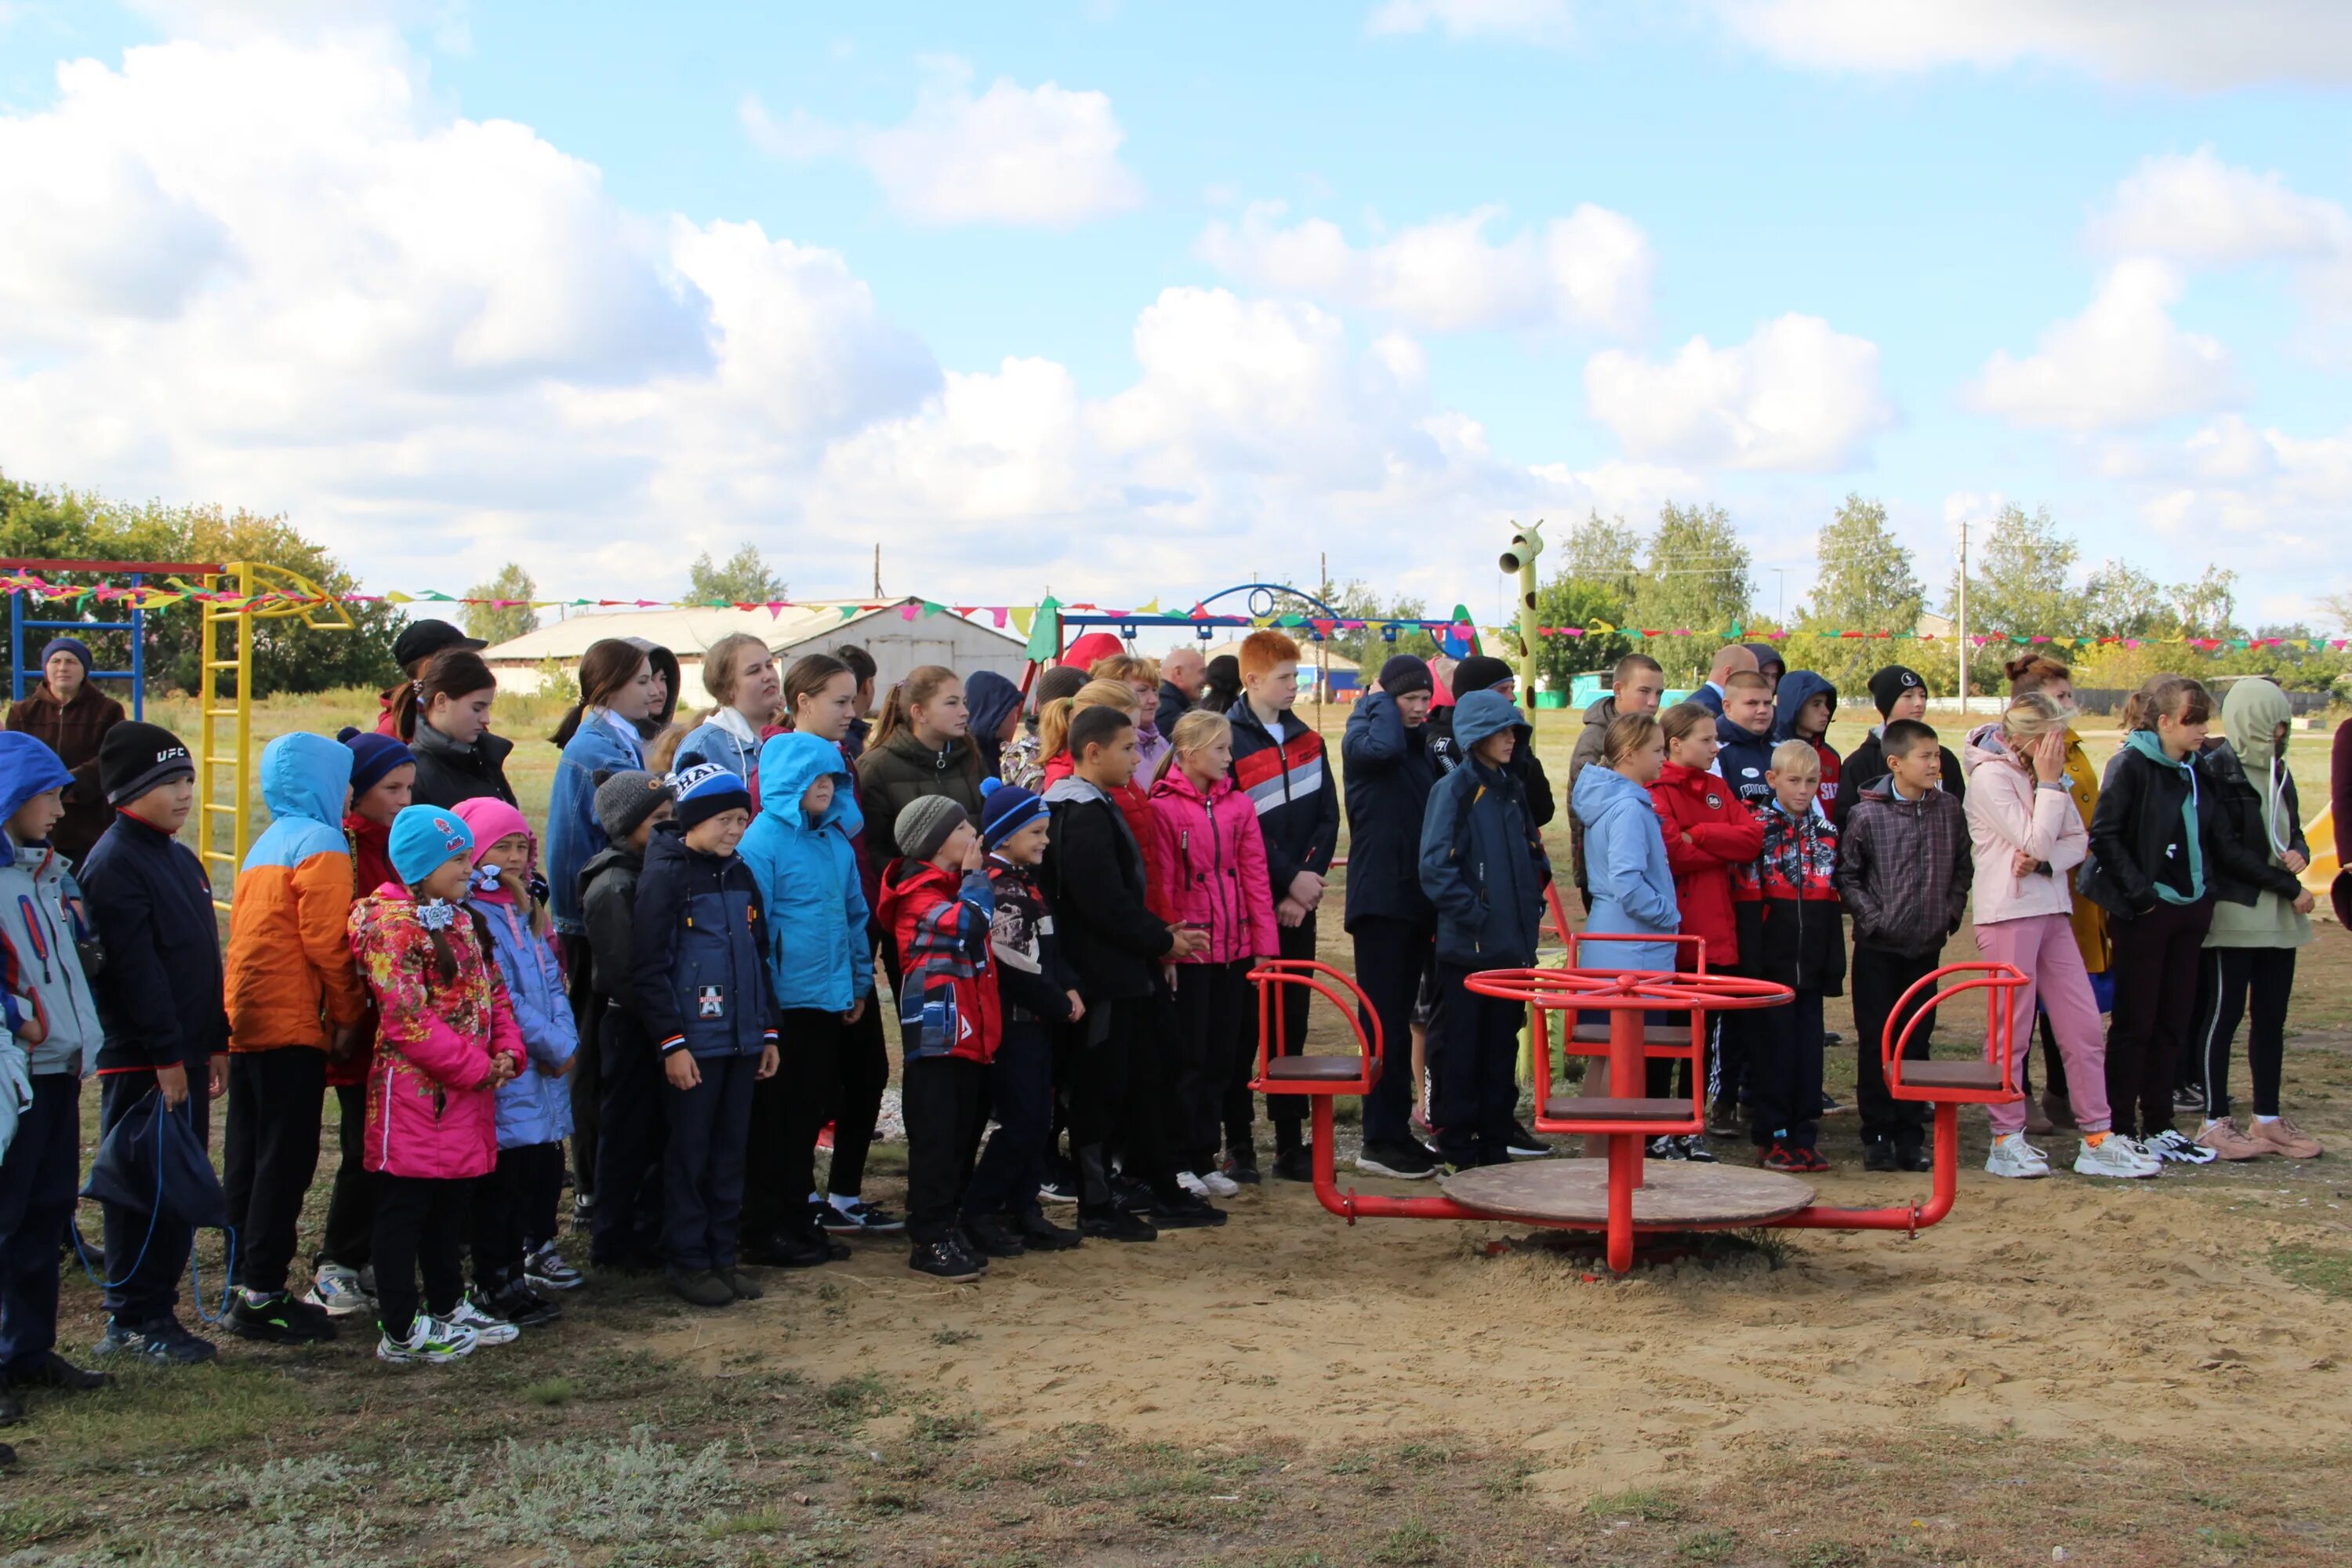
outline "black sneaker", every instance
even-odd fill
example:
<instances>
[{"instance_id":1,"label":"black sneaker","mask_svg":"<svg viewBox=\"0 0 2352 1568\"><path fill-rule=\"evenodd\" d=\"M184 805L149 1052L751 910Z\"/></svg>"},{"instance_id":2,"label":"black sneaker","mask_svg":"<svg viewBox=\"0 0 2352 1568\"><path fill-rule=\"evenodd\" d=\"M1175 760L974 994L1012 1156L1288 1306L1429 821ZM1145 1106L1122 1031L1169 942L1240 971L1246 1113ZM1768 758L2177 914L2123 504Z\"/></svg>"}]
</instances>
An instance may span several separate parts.
<instances>
[{"instance_id":1,"label":"black sneaker","mask_svg":"<svg viewBox=\"0 0 2352 1568\"><path fill-rule=\"evenodd\" d=\"M981 1271L967 1253L944 1242L915 1245L912 1248L908 1266L911 1270L948 1282L969 1283L979 1281Z\"/></svg>"},{"instance_id":2,"label":"black sneaker","mask_svg":"<svg viewBox=\"0 0 2352 1568\"><path fill-rule=\"evenodd\" d=\"M728 1287L737 1300L759 1300L763 1298L764 1292L751 1275L739 1266L731 1264L722 1268L715 1268L713 1271Z\"/></svg>"},{"instance_id":3,"label":"black sneaker","mask_svg":"<svg viewBox=\"0 0 2352 1568\"><path fill-rule=\"evenodd\" d=\"M1832 1030L1825 1030L1823 1037L1824 1048L1835 1047L1842 1045L1843 1037L1841 1032Z\"/></svg>"},{"instance_id":4,"label":"black sneaker","mask_svg":"<svg viewBox=\"0 0 2352 1568\"><path fill-rule=\"evenodd\" d=\"M1055 1225L1042 1214L1023 1215L1015 1223L1016 1231L1030 1250L1045 1251L1059 1251L1076 1248L1083 1243L1080 1232Z\"/></svg>"},{"instance_id":5,"label":"black sneaker","mask_svg":"<svg viewBox=\"0 0 2352 1568\"><path fill-rule=\"evenodd\" d=\"M215 1359L218 1352L214 1343L192 1332L169 1315L144 1325L131 1326L112 1319L93 1353L101 1357L144 1357L160 1364L190 1365Z\"/></svg>"},{"instance_id":6,"label":"black sneaker","mask_svg":"<svg viewBox=\"0 0 2352 1568\"><path fill-rule=\"evenodd\" d=\"M1023 1256L1028 1250L1023 1239L997 1215L978 1215L965 1218L962 1227L964 1237L971 1247L988 1258L1010 1258Z\"/></svg>"},{"instance_id":7,"label":"black sneaker","mask_svg":"<svg viewBox=\"0 0 2352 1568\"><path fill-rule=\"evenodd\" d=\"M905 1219L884 1208L859 1200L845 1207L829 1202L819 1205L824 1212L818 1216L821 1227L829 1234L840 1236L894 1234L904 1232Z\"/></svg>"},{"instance_id":8,"label":"black sneaker","mask_svg":"<svg viewBox=\"0 0 2352 1568\"><path fill-rule=\"evenodd\" d=\"M804 1237L784 1232L747 1241L742 1247L742 1259L760 1268L808 1268L835 1261L835 1249L838 1245L821 1236Z\"/></svg>"},{"instance_id":9,"label":"black sneaker","mask_svg":"<svg viewBox=\"0 0 2352 1568\"><path fill-rule=\"evenodd\" d=\"M1824 1090L1820 1096L1820 1108L1817 1115L1823 1117L1843 1114L1847 1109L1832 1096Z\"/></svg>"},{"instance_id":10,"label":"black sneaker","mask_svg":"<svg viewBox=\"0 0 2352 1568\"><path fill-rule=\"evenodd\" d=\"M1436 1163L1423 1149L1410 1142L1382 1142L1365 1143L1355 1163L1357 1170L1365 1174L1399 1180L1414 1181L1428 1179L1434 1173Z\"/></svg>"},{"instance_id":11,"label":"black sneaker","mask_svg":"<svg viewBox=\"0 0 2352 1568\"><path fill-rule=\"evenodd\" d=\"M1530 1159L1549 1157L1554 1152L1552 1147L1531 1133L1523 1125L1514 1121L1512 1133L1507 1146L1509 1154L1516 1159Z\"/></svg>"},{"instance_id":12,"label":"black sneaker","mask_svg":"<svg viewBox=\"0 0 2352 1568\"><path fill-rule=\"evenodd\" d=\"M1082 1211L1079 1219L1079 1233L1082 1238L1097 1238L1125 1242L1149 1242L1157 1240L1158 1231L1152 1225L1135 1215L1114 1206L1108 1210L1091 1213Z\"/></svg>"},{"instance_id":13,"label":"black sneaker","mask_svg":"<svg viewBox=\"0 0 2352 1568\"><path fill-rule=\"evenodd\" d=\"M1684 1139L1672 1135L1659 1135L1649 1140L1644 1151L1645 1158L1670 1161L1686 1161L1691 1157Z\"/></svg>"},{"instance_id":14,"label":"black sneaker","mask_svg":"<svg viewBox=\"0 0 2352 1568\"><path fill-rule=\"evenodd\" d=\"M1894 1144L1883 1140L1873 1140L1864 1144L1864 1167L1866 1172L1893 1173L1901 1169Z\"/></svg>"},{"instance_id":15,"label":"black sneaker","mask_svg":"<svg viewBox=\"0 0 2352 1568\"><path fill-rule=\"evenodd\" d=\"M1748 1131L1746 1119L1739 1114L1738 1107L1726 1100L1712 1102L1706 1121L1707 1132L1715 1137L1734 1138L1745 1136Z\"/></svg>"},{"instance_id":16,"label":"black sneaker","mask_svg":"<svg viewBox=\"0 0 2352 1568\"><path fill-rule=\"evenodd\" d=\"M112 1384L115 1381L111 1373L76 1367L52 1350L23 1370L9 1372L6 1380L11 1388L40 1387L76 1393L94 1392Z\"/></svg>"},{"instance_id":17,"label":"black sneaker","mask_svg":"<svg viewBox=\"0 0 2352 1568\"><path fill-rule=\"evenodd\" d=\"M520 1279L509 1283L480 1301L479 1305L490 1315L522 1328L541 1327L557 1321L562 1315L562 1309L556 1301L542 1296Z\"/></svg>"},{"instance_id":18,"label":"black sneaker","mask_svg":"<svg viewBox=\"0 0 2352 1568\"><path fill-rule=\"evenodd\" d=\"M1315 1178L1312 1153L1304 1147L1278 1152L1274 1163L1274 1174L1280 1180L1302 1183L1312 1183Z\"/></svg>"},{"instance_id":19,"label":"black sneaker","mask_svg":"<svg viewBox=\"0 0 2352 1568\"><path fill-rule=\"evenodd\" d=\"M570 1230L574 1236L588 1237L593 1233L594 1198L593 1194L575 1191L570 1213Z\"/></svg>"},{"instance_id":20,"label":"black sneaker","mask_svg":"<svg viewBox=\"0 0 2352 1568\"><path fill-rule=\"evenodd\" d=\"M1180 1189L1171 1195L1155 1199L1144 1213L1144 1217L1159 1229L1211 1227L1223 1225L1227 1219L1225 1212Z\"/></svg>"},{"instance_id":21,"label":"black sneaker","mask_svg":"<svg viewBox=\"0 0 2352 1568\"><path fill-rule=\"evenodd\" d=\"M1150 1208L1153 1201L1153 1193L1148 1183L1135 1180L1122 1173L1114 1173L1109 1184L1114 1205L1127 1212L1140 1213Z\"/></svg>"},{"instance_id":22,"label":"black sneaker","mask_svg":"<svg viewBox=\"0 0 2352 1568\"><path fill-rule=\"evenodd\" d=\"M683 1270L672 1266L667 1272L666 1284L673 1294L691 1304L706 1308L719 1308L730 1305L736 1300L734 1292L725 1279L710 1269Z\"/></svg>"},{"instance_id":23,"label":"black sneaker","mask_svg":"<svg viewBox=\"0 0 2352 1568\"><path fill-rule=\"evenodd\" d=\"M960 1255L965 1263L984 1277L991 1268L987 1256L975 1247L958 1231L951 1231L941 1245Z\"/></svg>"},{"instance_id":24,"label":"black sneaker","mask_svg":"<svg viewBox=\"0 0 2352 1568\"><path fill-rule=\"evenodd\" d=\"M1074 1205L1079 1202L1078 1184L1075 1173L1051 1176L1042 1183L1038 1190L1038 1196L1041 1201L1059 1205Z\"/></svg>"},{"instance_id":25,"label":"black sneaker","mask_svg":"<svg viewBox=\"0 0 2352 1568\"><path fill-rule=\"evenodd\" d=\"M1932 1161L1925 1147L1918 1143L1898 1143L1895 1148L1895 1169L1907 1173L1925 1173L1932 1170Z\"/></svg>"},{"instance_id":26,"label":"black sneaker","mask_svg":"<svg viewBox=\"0 0 2352 1568\"><path fill-rule=\"evenodd\" d=\"M325 1310L299 1300L282 1289L257 1300L240 1290L221 1321L225 1329L242 1337L272 1343L299 1344L331 1342L336 1338L336 1327Z\"/></svg>"},{"instance_id":27,"label":"black sneaker","mask_svg":"<svg viewBox=\"0 0 2352 1568\"><path fill-rule=\"evenodd\" d=\"M2176 1084L2171 1101L2176 1110L2189 1111L2202 1111L2206 1102L2205 1086L2201 1082Z\"/></svg>"},{"instance_id":28,"label":"black sneaker","mask_svg":"<svg viewBox=\"0 0 2352 1568\"><path fill-rule=\"evenodd\" d=\"M1717 1158L1703 1135L1683 1135L1679 1140L1684 1151L1682 1158L1693 1163L1717 1163Z\"/></svg>"},{"instance_id":29,"label":"black sneaker","mask_svg":"<svg viewBox=\"0 0 2352 1568\"><path fill-rule=\"evenodd\" d=\"M1223 1173L1230 1179L1240 1184L1258 1184L1263 1181L1254 1148L1244 1148L1228 1152L1223 1165Z\"/></svg>"}]
</instances>

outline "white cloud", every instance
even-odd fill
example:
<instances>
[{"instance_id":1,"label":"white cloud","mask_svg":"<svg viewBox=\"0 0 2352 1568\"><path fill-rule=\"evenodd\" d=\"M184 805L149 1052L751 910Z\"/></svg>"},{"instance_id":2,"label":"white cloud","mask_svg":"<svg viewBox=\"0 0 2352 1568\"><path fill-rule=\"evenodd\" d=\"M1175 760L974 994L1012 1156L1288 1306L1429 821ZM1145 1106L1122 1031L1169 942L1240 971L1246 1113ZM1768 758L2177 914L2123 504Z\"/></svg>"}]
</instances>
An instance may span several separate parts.
<instances>
[{"instance_id":1,"label":"white cloud","mask_svg":"<svg viewBox=\"0 0 2352 1568\"><path fill-rule=\"evenodd\" d=\"M1495 37L1549 46L1562 45L1573 37L1572 15L1568 0L1383 0L1367 18L1367 31L1374 36L1418 34L1436 29L1455 39Z\"/></svg>"},{"instance_id":2,"label":"white cloud","mask_svg":"<svg viewBox=\"0 0 2352 1568\"><path fill-rule=\"evenodd\" d=\"M1496 328L1590 330L1625 335L1639 328L1646 312L1653 258L1644 231L1624 216L1588 203L1540 227L1525 229L1497 243L1487 236L1505 210L1494 205L1404 229L1370 247L1357 247L1328 220L1307 219L1285 228L1283 203L1254 203L1236 225L1214 219L1194 247L1203 260L1251 286L1386 315L1417 331L1444 332Z\"/></svg>"},{"instance_id":3,"label":"white cloud","mask_svg":"<svg viewBox=\"0 0 2352 1568\"><path fill-rule=\"evenodd\" d=\"M2192 265L2224 266L2265 259L2339 260L2352 254L2352 215L2337 203L2296 193L2277 172L2262 174L2226 163L2209 147L2186 155L2151 156L2120 184L2109 206L2092 221L2093 237L2116 254L2165 257Z\"/></svg>"},{"instance_id":4,"label":"white cloud","mask_svg":"<svg viewBox=\"0 0 2352 1568\"><path fill-rule=\"evenodd\" d=\"M975 97L971 66L956 58L928 59L916 107L906 122L888 128L835 126L797 110L778 121L754 95L744 99L738 115L755 145L779 157L803 162L841 154L854 159L877 180L893 208L914 222L938 226L980 223L1059 226L1139 205L1143 188L1118 155L1125 136L1106 93L1065 89L1050 81L1027 89L1002 77Z\"/></svg>"},{"instance_id":5,"label":"white cloud","mask_svg":"<svg viewBox=\"0 0 2352 1568\"><path fill-rule=\"evenodd\" d=\"M2022 426L2086 432L2131 427L2216 407L2234 395L2234 380L2227 356L2215 339L2181 331L2169 313L2182 291L2179 275L2163 261L2139 258L2119 262L2100 279L2093 299L2081 315L2057 322L2043 333L2038 353L2021 359L1996 350L1968 393L1975 405Z\"/></svg>"},{"instance_id":6,"label":"white cloud","mask_svg":"<svg viewBox=\"0 0 2352 1568\"><path fill-rule=\"evenodd\" d=\"M1895 418L1880 384L1877 347L1866 340L1837 332L1820 318L1790 313L1760 324L1746 343L1718 350L1698 336L1662 364L1615 349L1597 353L1586 363L1585 386L1593 415L1612 428L1633 456L1706 468L1816 471L1841 471L1866 461L1868 439Z\"/></svg>"},{"instance_id":7,"label":"white cloud","mask_svg":"<svg viewBox=\"0 0 2352 1568\"><path fill-rule=\"evenodd\" d=\"M2152 81L2195 89L2217 89L2268 81L2341 82L2352 79L2352 9L2321 0L2237 0L2229 5L2188 0L1711 0L1732 31L1780 60L1809 68L1879 72L1916 71L1957 64L1992 68L2043 60L2121 81Z\"/></svg>"}]
</instances>

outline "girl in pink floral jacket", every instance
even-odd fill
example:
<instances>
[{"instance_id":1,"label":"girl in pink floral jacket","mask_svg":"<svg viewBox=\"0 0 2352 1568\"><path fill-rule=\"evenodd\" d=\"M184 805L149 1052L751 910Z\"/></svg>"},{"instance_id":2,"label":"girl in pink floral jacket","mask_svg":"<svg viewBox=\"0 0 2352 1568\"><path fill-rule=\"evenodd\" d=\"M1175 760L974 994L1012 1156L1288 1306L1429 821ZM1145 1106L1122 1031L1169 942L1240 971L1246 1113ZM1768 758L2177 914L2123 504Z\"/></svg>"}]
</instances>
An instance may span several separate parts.
<instances>
[{"instance_id":1,"label":"girl in pink floral jacket","mask_svg":"<svg viewBox=\"0 0 2352 1568\"><path fill-rule=\"evenodd\" d=\"M377 1354L387 1362L446 1361L469 1352L477 1343L511 1341L517 1331L463 1298L459 1252L469 1215L471 1185L497 1163L495 1091L516 1075L524 1058L523 1040L487 943L461 903L471 869L472 834L456 812L414 805L398 814L390 831L389 855L396 879L354 904L349 919L350 950L377 1005L376 1058L369 1078L364 1164L379 1180L373 1246L382 1332Z\"/></svg>"}]
</instances>

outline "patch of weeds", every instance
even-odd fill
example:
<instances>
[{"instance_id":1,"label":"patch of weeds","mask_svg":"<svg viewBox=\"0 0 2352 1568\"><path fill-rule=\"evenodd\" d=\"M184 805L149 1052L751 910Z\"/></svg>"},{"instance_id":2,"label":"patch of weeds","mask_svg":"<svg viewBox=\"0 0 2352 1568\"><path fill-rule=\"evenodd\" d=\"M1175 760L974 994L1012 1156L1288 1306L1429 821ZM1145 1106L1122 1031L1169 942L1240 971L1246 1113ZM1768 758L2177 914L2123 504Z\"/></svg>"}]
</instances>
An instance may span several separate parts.
<instances>
[{"instance_id":1,"label":"patch of weeds","mask_svg":"<svg viewBox=\"0 0 2352 1568\"><path fill-rule=\"evenodd\" d=\"M2199 1540L2217 1551L2226 1552L2241 1552L2253 1548L2257 1543L2255 1537L2245 1531L2235 1528L2208 1526L2197 1529L2194 1533Z\"/></svg>"},{"instance_id":2,"label":"patch of weeds","mask_svg":"<svg viewBox=\"0 0 2352 1568\"><path fill-rule=\"evenodd\" d=\"M921 1510L921 1496L910 1489L877 1487L857 1489L854 1498L855 1507L862 1513L873 1518L892 1518Z\"/></svg>"},{"instance_id":3,"label":"patch of weeds","mask_svg":"<svg viewBox=\"0 0 2352 1568\"><path fill-rule=\"evenodd\" d=\"M751 1535L782 1535L790 1533L790 1521L787 1516L780 1512L765 1510L721 1517L711 1521L703 1527L703 1533L708 1539L717 1540Z\"/></svg>"},{"instance_id":4,"label":"patch of weeds","mask_svg":"<svg viewBox=\"0 0 2352 1568\"><path fill-rule=\"evenodd\" d=\"M1374 1468L1375 1461L1368 1456L1346 1456L1331 1463L1328 1468L1328 1473L1334 1475L1350 1475L1366 1473Z\"/></svg>"},{"instance_id":5,"label":"patch of weeds","mask_svg":"<svg viewBox=\"0 0 2352 1568\"><path fill-rule=\"evenodd\" d=\"M1440 1562L1441 1541L1436 1532L1417 1519L1391 1529L1373 1555L1375 1561L1412 1568Z\"/></svg>"},{"instance_id":6,"label":"patch of weeds","mask_svg":"<svg viewBox=\"0 0 2352 1568\"><path fill-rule=\"evenodd\" d=\"M923 1413L915 1416L912 1433L919 1441L950 1443L960 1442L979 1435L982 1428L979 1417L967 1414L939 1414Z\"/></svg>"},{"instance_id":7,"label":"patch of weeds","mask_svg":"<svg viewBox=\"0 0 2352 1568\"><path fill-rule=\"evenodd\" d=\"M2352 1300L2352 1251L2315 1247L2303 1244L2273 1244L2268 1258L2273 1269L2293 1283L2336 1300Z\"/></svg>"},{"instance_id":8,"label":"patch of weeds","mask_svg":"<svg viewBox=\"0 0 2352 1568\"><path fill-rule=\"evenodd\" d=\"M933 1342L943 1347L954 1347L975 1342L981 1337L979 1331L974 1330L944 1327L933 1331L931 1337Z\"/></svg>"},{"instance_id":9,"label":"patch of weeds","mask_svg":"<svg viewBox=\"0 0 2352 1568\"><path fill-rule=\"evenodd\" d=\"M565 1376L556 1376L535 1381L525 1385L521 1391L522 1397L530 1403L545 1407L560 1407L569 1404L579 1394L579 1385L575 1380Z\"/></svg>"},{"instance_id":10,"label":"patch of weeds","mask_svg":"<svg viewBox=\"0 0 2352 1568\"><path fill-rule=\"evenodd\" d=\"M1855 1548L1840 1542L1816 1542L1799 1548L1789 1559L1790 1568L1860 1568L1865 1560L1864 1553Z\"/></svg>"},{"instance_id":11,"label":"patch of weeds","mask_svg":"<svg viewBox=\"0 0 2352 1568\"><path fill-rule=\"evenodd\" d=\"M1678 1501L1656 1488L1637 1487L1614 1493L1597 1496L1586 1502L1585 1510L1590 1516L1602 1521L1631 1520L1645 1522L1671 1522L1682 1517L1683 1509Z\"/></svg>"},{"instance_id":12,"label":"patch of weeds","mask_svg":"<svg viewBox=\"0 0 2352 1568\"><path fill-rule=\"evenodd\" d=\"M898 1402L877 1373L867 1372L835 1381L824 1389L823 1398L829 1408L847 1417L861 1420L889 1414Z\"/></svg>"},{"instance_id":13,"label":"patch of weeds","mask_svg":"<svg viewBox=\"0 0 2352 1568\"><path fill-rule=\"evenodd\" d=\"M534 1544L625 1542L640 1549L654 1547L699 1527L737 1499L741 1487L728 1465L724 1443L710 1443L689 1456L674 1445L655 1441L648 1427L638 1426L623 1441L499 1442L478 1465L465 1467L462 1494L440 1510L440 1522L481 1542Z\"/></svg>"},{"instance_id":14,"label":"patch of weeds","mask_svg":"<svg viewBox=\"0 0 2352 1568\"><path fill-rule=\"evenodd\" d=\"M24 1498L0 1507L0 1546L24 1547L76 1534L90 1522L79 1510L37 1498Z\"/></svg>"},{"instance_id":15,"label":"patch of weeds","mask_svg":"<svg viewBox=\"0 0 2352 1568\"><path fill-rule=\"evenodd\" d=\"M1505 1468L1486 1477L1481 1483L1482 1489L1489 1498L1498 1501L1521 1494L1527 1489L1528 1479L1535 1469L1534 1461L1521 1456Z\"/></svg>"},{"instance_id":16,"label":"patch of weeds","mask_svg":"<svg viewBox=\"0 0 2352 1568\"><path fill-rule=\"evenodd\" d=\"M1060 1457L1050 1455L1027 1455L1020 1458L1011 1468L1013 1478L1024 1483L1034 1484L1054 1477L1062 1469L1064 1462Z\"/></svg>"},{"instance_id":17,"label":"patch of weeds","mask_svg":"<svg viewBox=\"0 0 2352 1568\"><path fill-rule=\"evenodd\" d=\"M1397 1458L1402 1464L1413 1468L1427 1468L1450 1461L1454 1456L1454 1450L1445 1447L1415 1442L1403 1445L1397 1450Z\"/></svg>"},{"instance_id":18,"label":"patch of weeds","mask_svg":"<svg viewBox=\"0 0 2352 1568\"><path fill-rule=\"evenodd\" d=\"M1676 1561L1696 1564L1712 1564L1727 1561L1736 1549L1738 1539L1734 1531L1722 1528L1711 1528L1685 1536L1675 1544L1675 1554Z\"/></svg>"}]
</instances>

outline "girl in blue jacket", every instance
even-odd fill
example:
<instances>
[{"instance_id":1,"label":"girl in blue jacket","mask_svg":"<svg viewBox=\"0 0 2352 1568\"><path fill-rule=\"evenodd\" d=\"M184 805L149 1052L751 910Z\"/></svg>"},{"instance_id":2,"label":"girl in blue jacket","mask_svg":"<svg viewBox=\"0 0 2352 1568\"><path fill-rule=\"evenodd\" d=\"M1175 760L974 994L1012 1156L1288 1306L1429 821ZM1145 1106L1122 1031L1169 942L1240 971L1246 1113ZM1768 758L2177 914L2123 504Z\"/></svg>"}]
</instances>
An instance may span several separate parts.
<instances>
[{"instance_id":1,"label":"girl in blue jacket","mask_svg":"<svg viewBox=\"0 0 2352 1568\"><path fill-rule=\"evenodd\" d=\"M527 1051L525 1068L497 1092L498 1164L475 1191L472 1248L478 1304L490 1314L527 1327L553 1321L561 1311L540 1289L562 1290L578 1287L583 1278L556 1253L553 1242L563 1167L562 1141L572 1128L568 1078L578 1046L575 1022L546 931L546 912L526 886L533 846L528 823L516 808L490 795L462 802L454 811L474 836L474 886L467 905L484 928Z\"/></svg>"},{"instance_id":2,"label":"girl in blue jacket","mask_svg":"<svg viewBox=\"0 0 2352 1568\"><path fill-rule=\"evenodd\" d=\"M795 731L766 741L757 763L762 807L738 850L753 875L767 914L768 964L782 1017L782 1070L755 1088L744 1228L752 1258L792 1268L824 1263L836 1255L821 1225L814 1168L816 1138L839 1104L845 1034L872 1002L873 959L866 937L868 912L851 839L864 825L841 748L817 734ZM843 1206L857 1201L852 1194L830 1200Z\"/></svg>"},{"instance_id":3,"label":"girl in blue jacket","mask_svg":"<svg viewBox=\"0 0 2352 1568\"><path fill-rule=\"evenodd\" d=\"M1587 934L1673 937L1679 930L1679 911L1660 824L1648 786L1660 775L1665 758L1664 736L1654 716L1622 714L1608 727L1601 765L1580 771L1573 794L1573 813L1585 826L1585 851L1591 900ZM1674 971L1676 958L1672 942L1607 942L1580 950L1579 966L1591 969Z\"/></svg>"}]
</instances>

